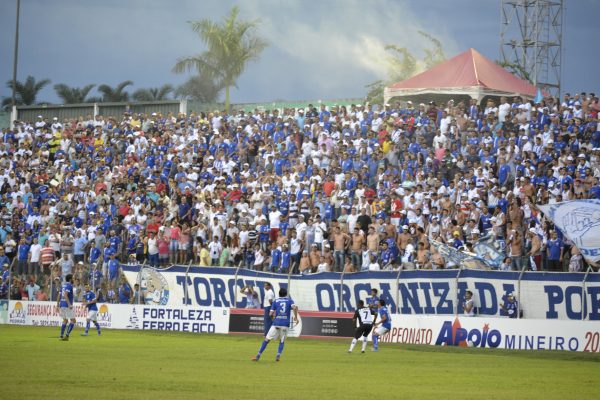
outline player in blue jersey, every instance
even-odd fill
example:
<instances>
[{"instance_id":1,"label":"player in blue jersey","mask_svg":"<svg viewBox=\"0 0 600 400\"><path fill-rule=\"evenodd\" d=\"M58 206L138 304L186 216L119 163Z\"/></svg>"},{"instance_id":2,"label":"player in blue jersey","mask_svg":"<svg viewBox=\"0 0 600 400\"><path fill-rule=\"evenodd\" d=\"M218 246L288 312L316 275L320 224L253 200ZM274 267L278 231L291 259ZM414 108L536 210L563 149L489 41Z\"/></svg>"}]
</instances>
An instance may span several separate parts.
<instances>
[{"instance_id":1,"label":"player in blue jersey","mask_svg":"<svg viewBox=\"0 0 600 400\"><path fill-rule=\"evenodd\" d=\"M376 288L372 288L374 289L371 289L371 296L366 299L366 304L374 314L377 313L378 304L379 302L378 291Z\"/></svg>"},{"instance_id":2,"label":"player in blue jersey","mask_svg":"<svg viewBox=\"0 0 600 400\"><path fill-rule=\"evenodd\" d=\"M378 351L379 336L381 336L388 332L391 328L391 319L387 308L385 305L385 300L380 299L378 305L379 322L374 323L374 327L375 329L372 336L373 342L373 347L372 351Z\"/></svg>"},{"instance_id":3,"label":"player in blue jersey","mask_svg":"<svg viewBox=\"0 0 600 400\"><path fill-rule=\"evenodd\" d=\"M65 281L62 285L61 291L57 301L57 305L59 309L59 315L64 319L61 327L60 340L67 341L69 340L69 336L74 327L76 321L73 308L73 277L71 273L65 276ZM65 328L66 330L66 336L65 333Z\"/></svg>"},{"instance_id":4,"label":"player in blue jersey","mask_svg":"<svg viewBox=\"0 0 600 400\"><path fill-rule=\"evenodd\" d=\"M91 289L90 284L85 284L84 304L87 308L88 313L87 315L85 331L82 335L87 337L90 326L90 321L93 322L97 330L99 337L101 334L101 330L100 326L97 321L97 315L98 311L96 295Z\"/></svg>"},{"instance_id":5,"label":"player in blue jersey","mask_svg":"<svg viewBox=\"0 0 600 400\"><path fill-rule=\"evenodd\" d=\"M270 341L274 339L279 339L280 341L276 357L276 361L279 361L282 352L284 348L284 344L291 322L290 317L293 310L293 321L296 325L298 322L298 312L297 307L291 299L287 295L287 289L281 288L279 291L279 297L272 302L270 315L273 320L273 323L260 347L257 355L251 361L258 361Z\"/></svg>"}]
</instances>

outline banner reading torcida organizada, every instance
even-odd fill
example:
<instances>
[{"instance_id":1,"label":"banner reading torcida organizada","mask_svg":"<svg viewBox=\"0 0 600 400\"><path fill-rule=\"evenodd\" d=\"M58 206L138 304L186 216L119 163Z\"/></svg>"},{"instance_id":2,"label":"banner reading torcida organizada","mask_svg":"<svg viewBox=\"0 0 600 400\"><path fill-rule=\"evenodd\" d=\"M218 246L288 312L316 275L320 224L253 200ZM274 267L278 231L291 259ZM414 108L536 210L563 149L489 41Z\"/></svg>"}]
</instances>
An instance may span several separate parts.
<instances>
[{"instance_id":1,"label":"banner reading torcida organizada","mask_svg":"<svg viewBox=\"0 0 600 400\"><path fill-rule=\"evenodd\" d=\"M301 310L336 312L354 311L358 300L368 298L372 288L378 289L380 298L385 299L391 312L406 315L454 315L461 307L466 290L472 290L479 315L500 316L500 306L507 295L512 292L517 297L526 319L600 320L600 274L589 274L584 282L585 273L559 273L527 272L523 274L519 289L519 272L469 270L419 271L388 271L346 274L334 273L321 273L304 276L292 275L289 281L289 294ZM273 284L276 294L280 287L288 287L288 276L241 269L237 271L233 268L217 268L176 266L164 269L141 268L137 266L123 266L124 272L130 284L140 283L148 304L162 305L175 308L184 306L245 308L247 300L239 291L246 285L253 285L262 300L264 282Z\"/></svg>"},{"instance_id":2,"label":"banner reading torcida organizada","mask_svg":"<svg viewBox=\"0 0 600 400\"><path fill-rule=\"evenodd\" d=\"M392 329L381 340L385 342L408 344L426 344L433 345L507 349L520 350L554 350L592 352L596 353L600 352L600 326L599 322L582 321L532 320L480 317L407 316L403 315L392 315Z\"/></svg>"},{"instance_id":3,"label":"banner reading torcida organizada","mask_svg":"<svg viewBox=\"0 0 600 400\"><path fill-rule=\"evenodd\" d=\"M229 330L229 308L199 307L168 307L149 305L110 304L98 304L98 321L102 328L174 331L196 333L215 333L226 334ZM59 326L62 322L55 302L19 301L10 301L8 309L8 324L40 326ZM86 308L80 303L75 303L74 310L78 327L84 327L87 314Z\"/></svg>"}]
</instances>

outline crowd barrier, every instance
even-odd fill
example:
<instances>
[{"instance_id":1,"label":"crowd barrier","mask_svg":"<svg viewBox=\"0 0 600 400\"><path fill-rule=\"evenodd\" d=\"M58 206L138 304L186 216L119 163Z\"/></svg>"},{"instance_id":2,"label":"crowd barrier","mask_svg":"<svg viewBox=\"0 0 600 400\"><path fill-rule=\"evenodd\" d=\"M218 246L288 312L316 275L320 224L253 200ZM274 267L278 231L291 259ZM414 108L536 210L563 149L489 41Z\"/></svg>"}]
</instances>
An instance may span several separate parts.
<instances>
[{"instance_id":1,"label":"crowd barrier","mask_svg":"<svg viewBox=\"0 0 600 400\"><path fill-rule=\"evenodd\" d=\"M523 350L556 350L600 353L600 324L592 321L522 320L482 316L478 317L434 316L391 314L392 328L381 340L386 343L417 344ZM263 310L218 308L212 307L177 307L146 305L99 304L98 323L105 329L149 330L187 332L200 334L215 333L223 334L248 333L262 335L264 316ZM351 338L354 332L352 321L353 313L315 312L300 310L300 322L292 326L289 337L324 338ZM5 324L58 327L61 323L56 302L18 301L4 301L0 302L0 322ZM77 303L74 308L78 328L84 327L87 314L84 305Z\"/></svg>"},{"instance_id":2,"label":"crowd barrier","mask_svg":"<svg viewBox=\"0 0 600 400\"><path fill-rule=\"evenodd\" d=\"M239 292L245 285L252 285L262 299L264 293L263 284L270 281L276 291L284 286L301 310L329 312L348 312L354 310L358 301L369 296L372 288L378 289L380 298L385 299L391 313L406 315L454 315L462 313L462 303L467 290L473 291L476 310L479 316L501 316L501 305L509 293L515 294L523 318L529 319L568 320L600 320L600 274L581 273L529 272L508 272L461 269L451 270L412 270L348 273L323 273L307 275L275 274L244 269L188 266L174 266L164 269L156 269L134 265L124 265L124 273L131 285L138 283L146 294L146 302L171 307L210 307L247 308L247 298Z\"/></svg>"}]
</instances>

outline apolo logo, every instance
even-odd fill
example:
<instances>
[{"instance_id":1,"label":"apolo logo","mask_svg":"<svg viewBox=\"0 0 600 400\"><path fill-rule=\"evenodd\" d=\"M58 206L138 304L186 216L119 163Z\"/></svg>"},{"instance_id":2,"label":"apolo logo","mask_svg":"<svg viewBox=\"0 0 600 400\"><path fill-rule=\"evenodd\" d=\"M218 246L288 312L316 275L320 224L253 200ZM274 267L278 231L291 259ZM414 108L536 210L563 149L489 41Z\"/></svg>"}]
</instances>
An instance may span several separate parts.
<instances>
[{"instance_id":1,"label":"apolo logo","mask_svg":"<svg viewBox=\"0 0 600 400\"><path fill-rule=\"evenodd\" d=\"M457 317L452 324L451 320L444 322L435 343L437 345L444 345L466 347L485 347L496 348L500 345L501 339L501 334L498 330L489 328L489 324L485 324L481 329L474 328L476 329L469 330L462 328L459 320Z\"/></svg>"},{"instance_id":2,"label":"apolo logo","mask_svg":"<svg viewBox=\"0 0 600 400\"><path fill-rule=\"evenodd\" d=\"M111 320L111 314L110 314L108 306L106 304L102 304L99 308L98 313L98 321L100 322L104 322L109 323Z\"/></svg>"},{"instance_id":3,"label":"apolo logo","mask_svg":"<svg viewBox=\"0 0 600 400\"><path fill-rule=\"evenodd\" d=\"M26 318L25 313L25 308L24 308L22 303L17 301L14 306L13 311L11 312L9 317L12 319L22 319L24 320Z\"/></svg>"}]
</instances>

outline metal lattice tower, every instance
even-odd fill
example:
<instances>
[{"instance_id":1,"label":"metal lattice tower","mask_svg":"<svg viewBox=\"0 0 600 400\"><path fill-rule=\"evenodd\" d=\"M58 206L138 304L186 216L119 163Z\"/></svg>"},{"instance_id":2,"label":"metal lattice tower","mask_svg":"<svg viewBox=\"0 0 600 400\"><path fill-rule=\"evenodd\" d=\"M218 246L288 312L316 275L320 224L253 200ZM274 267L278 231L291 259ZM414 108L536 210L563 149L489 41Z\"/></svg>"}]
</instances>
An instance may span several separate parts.
<instances>
[{"instance_id":1,"label":"metal lattice tower","mask_svg":"<svg viewBox=\"0 0 600 400\"><path fill-rule=\"evenodd\" d=\"M501 61L514 70L518 70L521 76L527 76L534 85L546 91L553 96L559 96L561 88L561 69L563 6L563 0L501 0L501 24L500 47Z\"/></svg>"}]
</instances>

